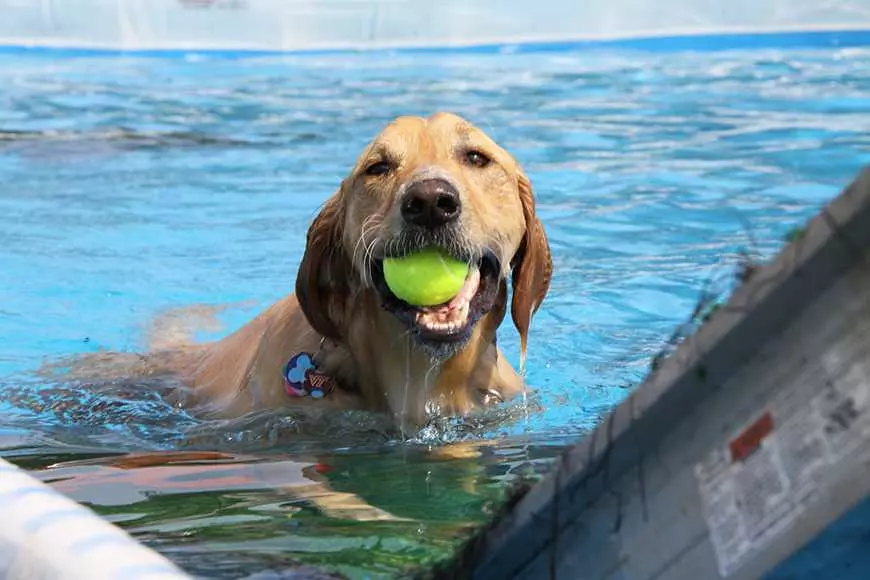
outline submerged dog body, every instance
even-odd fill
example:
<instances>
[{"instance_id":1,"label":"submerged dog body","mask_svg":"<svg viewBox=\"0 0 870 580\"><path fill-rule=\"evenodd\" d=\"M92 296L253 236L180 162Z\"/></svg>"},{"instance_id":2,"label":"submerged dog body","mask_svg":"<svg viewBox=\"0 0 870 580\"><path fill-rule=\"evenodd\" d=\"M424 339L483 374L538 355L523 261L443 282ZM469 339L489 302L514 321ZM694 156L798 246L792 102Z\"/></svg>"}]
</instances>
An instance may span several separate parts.
<instances>
[{"instance_id":1,"label":"submerged dog body","mask_svg":"<svg viewBox=\"0 0 870 580\"><path fill-rule=\"evenodd\" d=\"M520 334L524 357L531 318L548 291L552 266L547 238L536 215L532 187L516 161L481 131L457 116L442 113L429 118L401 117L386 127L365 149L351 172L311 224L294 292L221 341L200 345L175 345L147 356L149 372L172 371L185 382L186 401L229 416L257 409L293 404L386 411L411 426L423 424L428 413L464 414L480 406L512 398L523 390L522 381L496 346L496 331L507 311L509 277L513 279L512 318ZM455 298L438 307L416 308L394 297L383 279L383 259L405 255L434 245L471 265L465 284ZM331 388L321 398L288 396L286 364L300 352L310 356L319 376L328 378Z\"/></svg>"}]
</instances>

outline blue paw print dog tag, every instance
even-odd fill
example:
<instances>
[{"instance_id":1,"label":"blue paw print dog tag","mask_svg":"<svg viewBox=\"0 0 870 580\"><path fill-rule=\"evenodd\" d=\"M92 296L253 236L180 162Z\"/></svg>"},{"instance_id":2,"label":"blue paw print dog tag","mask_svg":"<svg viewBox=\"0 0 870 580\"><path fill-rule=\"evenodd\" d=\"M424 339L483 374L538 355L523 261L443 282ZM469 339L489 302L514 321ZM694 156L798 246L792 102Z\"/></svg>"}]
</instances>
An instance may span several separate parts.
<instances>
[{"instance_id":1,"label":"blue paw print dog tag","mask_svg":"<svg viewBox=\"0 0 870 580\"><path fill-rule=\"evenodd\" d=\"M304 397L309 396L317 399L325 397L333 388L333 383L328 376L318 371L311 355L305 352L294 355L286 364L283 370L286 392L292 397Z\"/></svg>"}]
</instances>

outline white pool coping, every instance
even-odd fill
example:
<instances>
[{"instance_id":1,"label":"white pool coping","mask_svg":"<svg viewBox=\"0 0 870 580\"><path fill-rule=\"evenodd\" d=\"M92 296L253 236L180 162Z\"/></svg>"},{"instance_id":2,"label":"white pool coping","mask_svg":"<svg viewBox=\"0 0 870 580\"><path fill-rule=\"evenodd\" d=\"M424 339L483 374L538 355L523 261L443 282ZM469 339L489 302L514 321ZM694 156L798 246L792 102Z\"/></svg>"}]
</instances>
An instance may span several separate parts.
<instances>
[{"instance_id":1,"label":"white pool coping","mask_svg":"<svg viewBox=\"0 0 870 580\"><path fill-rule=\"evenodd\" d=\"M0 578L7 580L55 579L60 580L178 580L191 578L162 555L138 542L121 529L0 457L0 565Z\"/></svg>"}]
</instances>

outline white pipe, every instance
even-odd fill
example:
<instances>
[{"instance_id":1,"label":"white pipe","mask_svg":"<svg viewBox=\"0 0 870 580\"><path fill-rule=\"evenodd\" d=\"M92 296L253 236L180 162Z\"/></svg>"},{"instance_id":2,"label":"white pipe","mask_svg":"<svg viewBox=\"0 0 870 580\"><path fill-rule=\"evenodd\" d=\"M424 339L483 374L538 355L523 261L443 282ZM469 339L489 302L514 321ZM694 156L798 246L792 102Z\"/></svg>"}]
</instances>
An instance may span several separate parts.
<instances>
[{"instance_id":1,"label":"white pipe","mask_svg":"<svg viewBox=\"0 0 870 580\"><path fill-rule=\"evenodd\" d=\"M125 532L76 502L29 475L23 470L0 458L0 578L8 580L21 580L35 578L65 580L178 580L190 578L163 556L139 543Z\"/></svg>"}]
</instances>

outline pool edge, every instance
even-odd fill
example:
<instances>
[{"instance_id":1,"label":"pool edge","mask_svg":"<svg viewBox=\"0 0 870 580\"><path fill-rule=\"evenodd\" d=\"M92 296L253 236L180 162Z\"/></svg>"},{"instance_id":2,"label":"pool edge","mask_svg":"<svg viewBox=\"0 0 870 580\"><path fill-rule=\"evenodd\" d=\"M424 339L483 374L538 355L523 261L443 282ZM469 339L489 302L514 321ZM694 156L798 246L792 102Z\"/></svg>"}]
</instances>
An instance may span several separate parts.
<instances>
[{"instance_id":1,"label":"pool edge","mask_svg":"<svg viewBox=\"0 0 870 580\"><path fill-rule=\"evenodd\" d=\"M42 578L107 580L122 578L126 580L184 580L190 578L165 557L137 541L123 530L0 457L0 503L3 507L3 516L0 520L0 577L10 580L23 580L37 576Z\"/></svg>"},{"instance_id":2,"label":"pool edge","mask_svg":"<svg viewBox=\"0 0 870 580\"><path fill-rule=\"evenodd\" d=\"M65 44L23 39L0 39L0 55L36 55L52 57L77 57L100 56L182 58L199 55L216 58L237 58L313 56L372 55L394 54L403 55L442 54L476 55L499 54L521 54L607 50L620 50L650 52L716 52L733 50L839 48L870 47L870 28L842 26L810 29L801 27L769 30L736 29L713 31L697 30L675 31L659 34L631 34L617 37L559 38L527 38L486 40L461 43L430 44L400 43L373 43L366 45L294 47L272 49L197 45L165 47L129 47L72 42Z\"/></svg>"}]
</instances>

